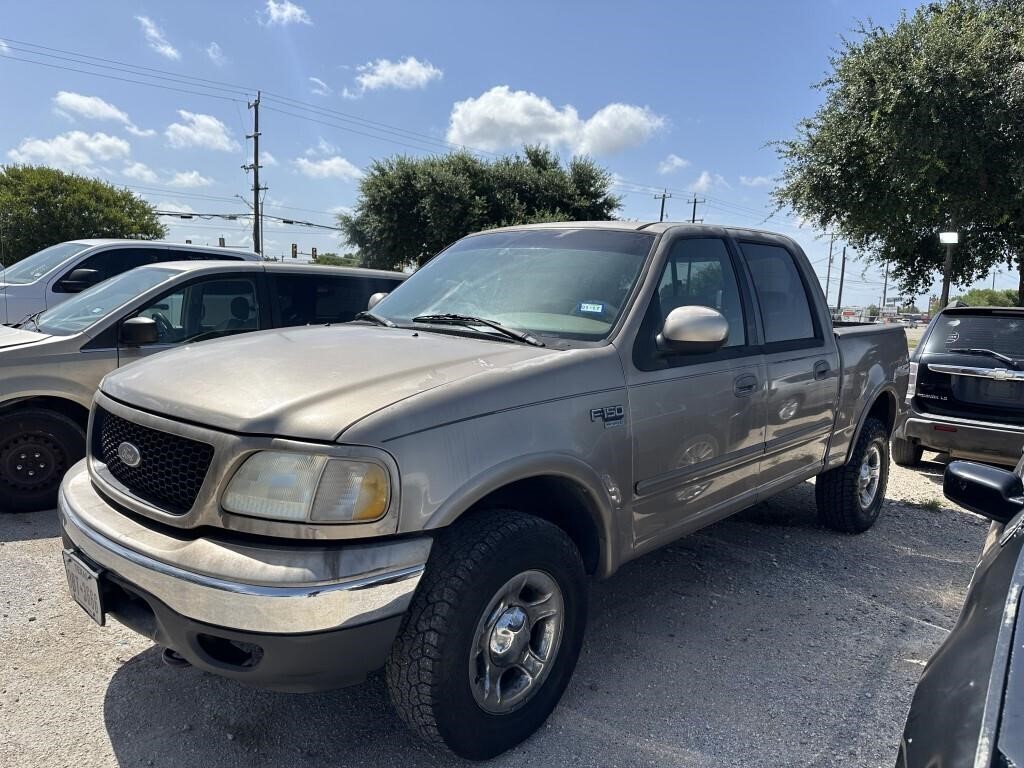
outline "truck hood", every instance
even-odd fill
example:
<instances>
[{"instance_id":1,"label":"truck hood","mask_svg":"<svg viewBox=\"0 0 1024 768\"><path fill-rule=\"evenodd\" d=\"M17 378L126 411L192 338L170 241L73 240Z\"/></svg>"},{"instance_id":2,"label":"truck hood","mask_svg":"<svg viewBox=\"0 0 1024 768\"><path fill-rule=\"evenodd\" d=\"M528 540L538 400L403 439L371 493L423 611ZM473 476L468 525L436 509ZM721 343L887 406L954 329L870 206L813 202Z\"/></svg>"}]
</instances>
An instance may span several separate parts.
<instances>
[{"instance_id":1,"label":"truck hood","mask_svg":"<svg viewBox=\"0 0 1024 768\"><path fill-rule=\"evenodd\" d=\"M165 416L238 433L270 435L331 442L348 427L368 415L407 398L479 374L522 365L542 357L563 354L552 350L489 340L362 325L279 329L182 347L124 367L108 375L101 384L102 392L120 401Z\"/></svg>"},{"instance_id":2,"label":"truck hood","mask_svg":"<svg viewBox=\"0 0 1024 768\"><path fill-rule=\"evenodd\" d=\"M41 342L51 338L49 335L31 331L0 325L0 350L28 345Z\"/></svg>"}]
</instances>

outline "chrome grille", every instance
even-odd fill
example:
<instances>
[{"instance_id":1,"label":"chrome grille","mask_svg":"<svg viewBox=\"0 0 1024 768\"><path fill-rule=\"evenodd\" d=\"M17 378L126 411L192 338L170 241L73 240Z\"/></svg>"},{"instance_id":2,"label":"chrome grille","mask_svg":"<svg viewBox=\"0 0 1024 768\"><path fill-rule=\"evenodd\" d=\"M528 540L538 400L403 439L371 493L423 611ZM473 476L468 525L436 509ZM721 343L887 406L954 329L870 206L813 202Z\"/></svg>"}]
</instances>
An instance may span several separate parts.
<instances>
[{"instance_id":1,"label":"chrome grille","mask_svg":"<svg viewBox=\"0 0 1024 768\"><path fill-rule=\"evenodd\" d=\"M195 502L204 481L214 454L214 448L209 444L140 425L117 416L97 406L93 426L93 455L105 464L111 476L123 485L131 494L172 514L183 514L189 511ZM126 465L118 455L121 443L129 443L137 449L141 458L136 466Z\"/></svg>"}]
</instances>

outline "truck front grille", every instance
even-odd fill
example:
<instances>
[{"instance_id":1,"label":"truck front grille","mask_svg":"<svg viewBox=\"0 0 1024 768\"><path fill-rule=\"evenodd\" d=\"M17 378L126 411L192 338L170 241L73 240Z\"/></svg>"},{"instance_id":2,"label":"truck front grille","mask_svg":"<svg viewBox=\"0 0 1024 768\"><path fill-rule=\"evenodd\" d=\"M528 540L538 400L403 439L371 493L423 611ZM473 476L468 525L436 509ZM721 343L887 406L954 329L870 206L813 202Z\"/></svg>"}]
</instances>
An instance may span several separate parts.
<instances>
[{"instance_id":1,"label":"truck front grille","mask_svg":"<svg viewBox=\"0 0 1024 768\"><path fill-rule=\"evenodd\" d=\"M207 473L214 454L214 448L209 444L143 426L117 416L97 406L93 426L93 455L105 464L111 475L135 496L173 514L185 514L194 504ZM128 466L119 456L119 448L125 442L137 448L140 459L136 466Z\"/></svg>"}]
</instances>

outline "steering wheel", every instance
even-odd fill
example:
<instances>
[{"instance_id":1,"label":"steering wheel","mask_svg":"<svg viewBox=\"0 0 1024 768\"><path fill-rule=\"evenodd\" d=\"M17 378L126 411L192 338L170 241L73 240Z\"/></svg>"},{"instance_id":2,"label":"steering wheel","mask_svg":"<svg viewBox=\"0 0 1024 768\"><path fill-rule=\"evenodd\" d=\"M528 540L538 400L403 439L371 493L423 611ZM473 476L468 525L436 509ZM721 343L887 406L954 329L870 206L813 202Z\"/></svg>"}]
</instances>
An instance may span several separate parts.
<instances>
[{"instance_id":1,"label":"steering wheel","mask_svg":"<svg viewBox=\"0 0 1024 768\"><path fill-rule=\"evenodd\" d=\"M163 314L156 312L151 316L157 326L158 334L158 339L162 341L171 338L174 332L174 328L168 319Z\"/></svg>"}]
</instances>

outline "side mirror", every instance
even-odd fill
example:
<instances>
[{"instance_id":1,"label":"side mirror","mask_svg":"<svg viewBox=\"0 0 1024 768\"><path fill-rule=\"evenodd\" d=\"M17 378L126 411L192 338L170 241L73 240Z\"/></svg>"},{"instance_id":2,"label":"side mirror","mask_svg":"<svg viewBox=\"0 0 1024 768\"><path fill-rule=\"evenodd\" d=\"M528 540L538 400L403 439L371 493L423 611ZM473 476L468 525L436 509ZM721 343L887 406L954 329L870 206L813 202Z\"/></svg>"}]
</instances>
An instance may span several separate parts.
<instances>
[{"instance_id":1,"label":"side mirror","mask_svg":"<svg viewBox=\"0 0 1024 768\"><path fill-rule=\"evenodd\" d=\"M372 310L374 306L375 306L389 294L388 292L379 292L372 294L368 301L367 307L367 311Z\"/></svg>"},{"instance_id":2,"label":"side mirror","mask_svg":"<svg viewBox=\"0 0 1024 768\"><path fill-rule=\"evenodd\" d=\"M673 309L665 319L662 329L656 339L658 350L668 354L701 354L716 351L726 343L729 335L729 323L721 313L710 307L695 305L689 305Z\"/></svg>"},{"instance_id":3,"label":"side mirror","mask_svg":"<svg viewBox=\"0 0 1024 768\"><path fill-rule=\"evenodd\" d=\"M120 341L122 345L129 347L136 347L144 345L157 343L159 339L157 324L153 319L145 317L134 317L126 320L122 323L120 330Z\"/></svg>"},{"instance_id":4,"label":"side mirror","mask_svg":"<svg viewBox=\"0 0 1024 768\"><path fill-rule=\"evenodd\" d=\"M99 270L80 268L72 271L59 283L59 287L65 292L72 293L76 293L81 292L101 281Z\"/></svg>"},{"instance_id":5,"label":"side mirror","mask_svg":"<svg viewBox=\"0 0 1024 768\"><path fill-rule=\"evenodd\" d=\"M953 461L947 467L944 477L943 489L946 497L960 506L999 523L1006 523L1024 509L1024 486L1020 477L1012 472L969 461Z\"/></svg>"}]
</instances>

